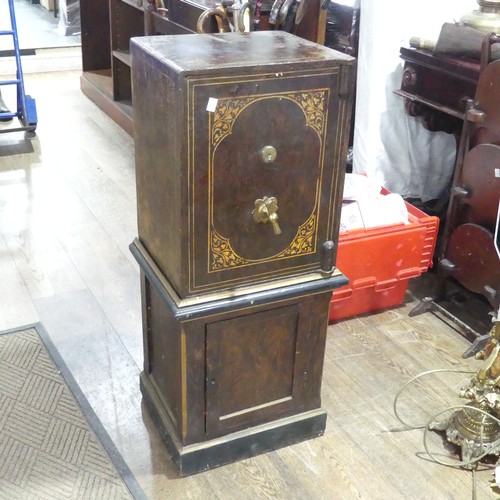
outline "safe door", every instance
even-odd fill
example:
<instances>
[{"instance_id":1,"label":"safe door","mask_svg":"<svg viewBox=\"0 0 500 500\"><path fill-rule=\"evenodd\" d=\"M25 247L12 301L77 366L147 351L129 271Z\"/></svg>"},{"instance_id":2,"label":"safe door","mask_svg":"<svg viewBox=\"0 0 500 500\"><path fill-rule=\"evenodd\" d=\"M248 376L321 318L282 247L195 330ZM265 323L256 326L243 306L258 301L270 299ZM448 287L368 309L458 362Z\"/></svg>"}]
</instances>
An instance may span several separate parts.
<instances>
[{"instance_id":1,"label":"safe door","mask_svg":"<svg viewBox=\"0 0 500 500\"><path fill-rule=\"evenodd\" d=\"M333 239L338 230L338 218L345 154L345 131L342 126L347 110L344 100L339 97L337 69L322 70L216 78L189 78L187 83L188 95L188 112L189 228L188 241L190 292L195 293L256 283L273 278L298 275L319 270L323 243Z\"/></svg>"}]
</instances>

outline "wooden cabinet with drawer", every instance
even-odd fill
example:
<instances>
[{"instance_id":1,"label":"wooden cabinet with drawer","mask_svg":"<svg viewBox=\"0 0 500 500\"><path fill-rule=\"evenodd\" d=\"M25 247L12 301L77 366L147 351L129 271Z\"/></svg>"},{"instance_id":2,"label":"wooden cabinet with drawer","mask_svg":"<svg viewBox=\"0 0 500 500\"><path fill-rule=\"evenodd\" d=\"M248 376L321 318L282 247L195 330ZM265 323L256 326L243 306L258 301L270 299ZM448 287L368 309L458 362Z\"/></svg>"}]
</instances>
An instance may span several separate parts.
<instances>
[{"instance_id":1,"label":"wooden cabinet with drawer","mask_svg":"<svg viewBox=\"0 0 500 500\"><path fill-rule=\"evenodd\" d=\"M188 474L322 434L327 416L321 408L320 391L330 292L347 281L335 264L351 105L350 83L354 58L286 33L269 31L248 34L178 35L132 39L131 43L138 210L138 238L130 247L140 265L142 278L145 368L140 380L144 398L182 474Z\"/></svg>"}]
</instances>

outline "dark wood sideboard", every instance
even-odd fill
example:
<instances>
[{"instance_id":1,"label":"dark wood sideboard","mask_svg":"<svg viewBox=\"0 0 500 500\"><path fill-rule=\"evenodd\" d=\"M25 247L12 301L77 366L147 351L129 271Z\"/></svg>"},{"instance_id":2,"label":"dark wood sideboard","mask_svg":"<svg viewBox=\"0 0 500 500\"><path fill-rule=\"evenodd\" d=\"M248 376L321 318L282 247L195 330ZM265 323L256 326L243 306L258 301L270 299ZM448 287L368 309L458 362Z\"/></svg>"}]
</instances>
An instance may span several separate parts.
<instances>
[{"instance_id":1,"label":"dark wood sideboard","mask_svg":"<svg viewBox=\"0 0 500 500\"><path fill-rule=\"evenodd\" d=\"M480 70L480 61L444 56L437 56L428 50L405 47L401 47L400 55L404 62L404 69L401 88L394 92L404 98L407 112L412 116L421 116L425 127L433 132L440 130L460 136L462 128L467 100L474 98Z\"/></svg>"}]
</instances>

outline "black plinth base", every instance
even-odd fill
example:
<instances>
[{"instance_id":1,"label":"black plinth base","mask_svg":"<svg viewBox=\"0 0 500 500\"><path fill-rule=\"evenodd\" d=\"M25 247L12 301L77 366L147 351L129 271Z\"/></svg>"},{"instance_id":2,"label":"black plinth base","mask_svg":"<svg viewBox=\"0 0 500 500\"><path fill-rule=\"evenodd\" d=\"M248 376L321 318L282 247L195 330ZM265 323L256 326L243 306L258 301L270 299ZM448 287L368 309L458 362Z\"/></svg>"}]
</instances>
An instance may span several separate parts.
<instances>
[{"instance_id":1,"label":"black plinth base","mask_svg":"<svg viewBox=\"0 0 500 500\"><path fill-rule=\"evenodd\" d=\"M145 406L168 449L172 459L178 468L180 475L186 476L254 456L323 435L326 424L326 411L322 409L317 409L226 435L222 437L183 447L177 436L171 421L147 375L143 371L140 378L141 390Z\"/></svg>"}]
</instances>

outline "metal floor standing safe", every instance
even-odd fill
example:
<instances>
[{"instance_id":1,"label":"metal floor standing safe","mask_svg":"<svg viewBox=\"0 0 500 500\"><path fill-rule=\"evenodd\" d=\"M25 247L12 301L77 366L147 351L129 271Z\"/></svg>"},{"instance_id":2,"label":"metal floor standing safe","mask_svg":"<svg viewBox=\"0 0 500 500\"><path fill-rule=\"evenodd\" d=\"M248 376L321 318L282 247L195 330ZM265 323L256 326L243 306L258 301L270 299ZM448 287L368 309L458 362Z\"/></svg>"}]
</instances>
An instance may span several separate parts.
<instances>
[{"instance_id":1,"label":"metal floor standing safe","mask_svg":"<svg viewBox=\"0 0 500 500\"><path fill-rule=\"evenodd\" d=\"M130 248L141 267L145 366L140 381L144 401L183 476L323 434L327 413L321 408L320 393L328 314L332 290L348 281L335 265L352 96L350 92L354 58L283 32L266 31L248 34L184 35L136 38L131 42L139 235Z\"/></svg>"}]
</instances>

